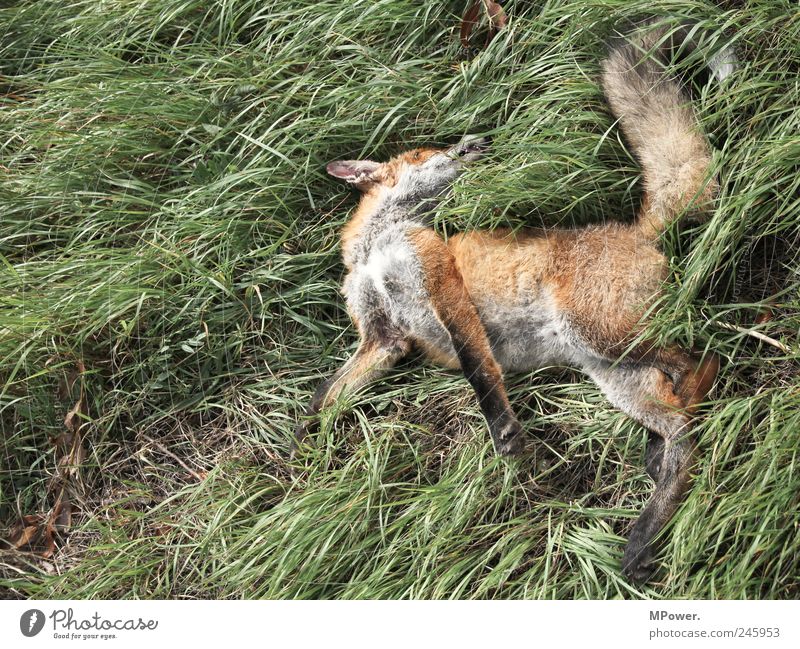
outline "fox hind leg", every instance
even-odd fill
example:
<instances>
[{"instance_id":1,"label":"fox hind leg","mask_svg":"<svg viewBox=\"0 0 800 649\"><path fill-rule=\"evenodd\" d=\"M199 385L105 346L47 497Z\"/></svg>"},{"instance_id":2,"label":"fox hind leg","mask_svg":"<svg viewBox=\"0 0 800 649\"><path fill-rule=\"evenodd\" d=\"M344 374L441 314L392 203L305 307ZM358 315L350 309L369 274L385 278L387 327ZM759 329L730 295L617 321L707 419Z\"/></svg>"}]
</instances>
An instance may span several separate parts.
<instances>
[{"instance_id":1,"label":"fox hind leg","mask_svg":"<svg viewBox=\"0 0 800 649\"><path fill-rule=\"evenodd\" d=\"M646 443L645 456L645 467L648 474L652 480L657 481L659 476L662 462L664 447L664 439L658 434L648 430L648 438Z\"/></svg>"},{"instance_id":2,"label":"fox hind leg","mask_svg":"<svg viewBox=\"0 0 800 649\"><path fill-rule=\"evenodd\" d=\"M632 582L645 582L653 572L652 560L657 548L655 542L656 536L671 518L683 500L690 481L690 471L694 462L694 445L691 433L691 418L687 408L689 404L684 396L676 393L672 380L662 371L649 365L638 364L614 365L602 361L586 369L613 404L644 425L650 431L646 455L646 469L656 483L653 495L634 525L623 556L623 572Z\"/></svg>"}]
</instances>

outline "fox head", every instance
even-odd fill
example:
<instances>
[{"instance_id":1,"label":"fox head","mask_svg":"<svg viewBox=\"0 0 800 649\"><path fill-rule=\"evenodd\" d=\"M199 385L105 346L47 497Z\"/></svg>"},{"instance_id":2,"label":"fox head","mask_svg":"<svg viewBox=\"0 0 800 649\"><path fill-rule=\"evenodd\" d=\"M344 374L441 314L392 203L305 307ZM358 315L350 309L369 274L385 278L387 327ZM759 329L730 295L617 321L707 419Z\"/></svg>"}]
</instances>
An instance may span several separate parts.
<instances>
[{"instance_id":1,"label":"fox head","mask_svg":"<svg viewBox=\"0 0 800 649\"><path fill-rule=\"evenodd\" d=\"M387 162L381 163L369 160L351 160L331 162L327 166L327 171L331 176L344 180L365 193L378 192L386 193L399 200L423 201L444 194L463 170L466 163L479 159L488 148L489 139L475 136L466 136L457 144L446 149L426 148L413 149L398 155Z\"/></svg>"}]
</instances>

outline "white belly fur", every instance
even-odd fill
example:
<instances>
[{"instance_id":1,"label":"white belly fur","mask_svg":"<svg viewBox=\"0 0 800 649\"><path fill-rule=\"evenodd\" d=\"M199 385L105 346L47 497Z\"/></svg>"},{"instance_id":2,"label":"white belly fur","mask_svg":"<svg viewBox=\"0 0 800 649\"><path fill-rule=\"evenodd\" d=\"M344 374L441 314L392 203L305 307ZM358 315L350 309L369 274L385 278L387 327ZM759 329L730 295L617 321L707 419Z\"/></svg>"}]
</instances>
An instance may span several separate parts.
<instances>
[{"instance_id":1,"label":"white belly fur","mask_svg":"<svg viewBox=\"0 0 800 649\"><path fill-rule=\"evenodd\" d=\"M485 302L476 305L490 341L495 358L506 372L526 371L550 365L582 365L585 360L582 347L562 315L558 313L551 298L545 290L537 295L517 304Z\"/></svg>"}]
</instances>

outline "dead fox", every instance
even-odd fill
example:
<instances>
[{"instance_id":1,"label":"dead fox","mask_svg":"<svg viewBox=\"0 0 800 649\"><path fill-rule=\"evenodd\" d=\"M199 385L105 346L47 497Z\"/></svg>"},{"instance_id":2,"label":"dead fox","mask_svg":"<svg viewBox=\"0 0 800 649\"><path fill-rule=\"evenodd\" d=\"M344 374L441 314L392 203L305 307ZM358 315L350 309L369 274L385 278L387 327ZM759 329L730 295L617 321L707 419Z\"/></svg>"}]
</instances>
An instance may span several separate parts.
<instances>
[{"instance_id":1,"label":"dead fox","mask_svg":"<svg viewBox=\"0 0 800 649\"><path fill-rule=\"evenodd\" d=\"M651 27L612 49L602 64L602 86L607 100L644 172L644 197L634 224L608 223L579 229L472 231L443 240L428 224L428 215L466 166L482 158L489 141L472 136L447 149L424 148L407 151L382 164L365 159L329 163L327 172L361 190L361 202L341 234L343 260L348 271L342 291L361 340L356 353L338 372L319 386L296 433L295 450L316 414L342 394L376 379L415 347L436 363L461 370L474 389L498 454L516 454L524 449L524 435L506 396L502 372L525 372L542 366L567 365L580 368L598 384L610 402L650 430L645 467L656 483L654 494L633 528L623 556L623 572L630 580L643 581L650 575L655 536L675 512L687 488L693 459L692 418L713 385L720 363L712 353L702 358L676 346L660 347L639 339L646 323L643 317L657 297L667 274L667 262L655 243L671 222L686 211L708 208L718 187L710 172L711 160L708 142L700 131L686 94L658 60L659 52L681 34ZM706 62L719 81L733 71L734 54L729 50Z\"/></svg>"}]
</instances>

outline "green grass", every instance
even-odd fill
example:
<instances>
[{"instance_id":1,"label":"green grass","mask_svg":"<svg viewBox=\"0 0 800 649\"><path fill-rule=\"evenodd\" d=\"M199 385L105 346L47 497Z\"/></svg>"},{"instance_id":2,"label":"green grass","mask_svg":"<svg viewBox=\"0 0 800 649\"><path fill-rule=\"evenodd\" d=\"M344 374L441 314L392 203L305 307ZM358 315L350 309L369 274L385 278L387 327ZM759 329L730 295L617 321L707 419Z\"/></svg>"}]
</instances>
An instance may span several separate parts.
<instances>
[{"instance_id":1,"label":"green grass","mask_svg":"<svg viewBox=\"0 0 800 649\"><path fill-rule=\"evenodd\" d=\"M76 399L75 368L83 362L85 457L70 485L76 513L52 558L0 551L0 590L9 597L542 598L787 598L800 596L799 494L800 374L800 278L797 255L800 232L800 12L795 2L626 1L504 2L511 24L473 61L459 58L458 29L465 2L199 0L5 1L0 13L0 398L0 519L8 529L23 515L49 511L56 458L52 442ZM317 446L290 469L285 457L293 426L317 383L351 354L357 341L338 290L343 273L336 237L355 199L324 173L324 163L341 157L385 157L416 144L452 142L467 131L493 134L494 153L466 176L436 217L439 232L503 225L565 226L631 218L639 197L638 171L597 89L599 62L613 27L654 12L698 21L717 38L733 36L745 67L724 87L697 87L697 113L715 148L723 190L711 220L673 229L664 242L674 272L653 332L662 339L716 350L725 360L714 397L698 426L700 458L690 496L669 528L656 580L642 589L627 585L618 571L624 539L653 486L643 470L644 429L609 406L594 385L575 372L556 369L508 377L509 396L529 435L530 456L509 462L495 458L476 401L463 377L411 359L382 384L351 398L324 419ZM751 328L790 347L788 354L746 332ZM756 325L760 306L772 304L773 318Z\"/></svg>"}]
</instances>

